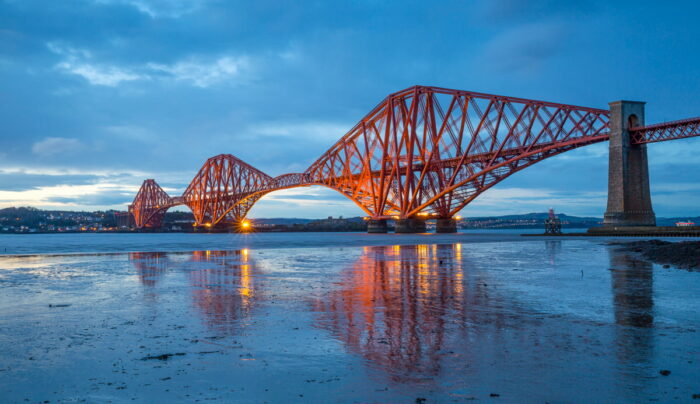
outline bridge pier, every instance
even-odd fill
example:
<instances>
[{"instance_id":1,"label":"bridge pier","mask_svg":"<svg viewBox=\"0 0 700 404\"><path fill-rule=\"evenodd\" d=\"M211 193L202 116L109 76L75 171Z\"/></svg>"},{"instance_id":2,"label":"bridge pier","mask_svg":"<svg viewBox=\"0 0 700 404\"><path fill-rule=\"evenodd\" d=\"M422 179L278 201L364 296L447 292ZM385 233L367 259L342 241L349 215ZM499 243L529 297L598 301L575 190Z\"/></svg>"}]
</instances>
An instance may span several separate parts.
<instances>
[{"instance_id":1,"label":"bridge pier","mask_svg":"<svg viewBox=\"0 0 700 404\"><path fill-rule=\"evenodd\" d=\"M633 127L644 126L644 102L622 101L609 103L610 107L609 175L607 209L604 216L604 227L655 226L656 222L651 203L646 144L631 144L629 128Z\"/></svg>"},{"instance_id":2,"label":"bridge pier","mask_svg":"<svg viewBox=\"0 0 700 404\"><path fill-rule=\"evenodd\" d=\"M395 222L395 233L426 233L426 223L425 219L414 218L396 219Z\"/></svg>"},{"instance_id":3,"label":"bridge pier","mask_svg":"<svg viewBox=\"0 0 700 404\"><path fill-rule=\"evenodd\" d=\"M383 219L369 219L367 225L368 223L367 232L370 233L387 233L388 229L387 220Z\"/></svg>"},{"instance_id":4,"label":"bridge pier","mask_svg":"<svg viewBox=\"0 0 700 404\"><path fill-rule=\"evenodd\" d=\"M457 220L450 218L438 218L436 221L436 233L457 233Z\"/></svg>"}]
</instances>

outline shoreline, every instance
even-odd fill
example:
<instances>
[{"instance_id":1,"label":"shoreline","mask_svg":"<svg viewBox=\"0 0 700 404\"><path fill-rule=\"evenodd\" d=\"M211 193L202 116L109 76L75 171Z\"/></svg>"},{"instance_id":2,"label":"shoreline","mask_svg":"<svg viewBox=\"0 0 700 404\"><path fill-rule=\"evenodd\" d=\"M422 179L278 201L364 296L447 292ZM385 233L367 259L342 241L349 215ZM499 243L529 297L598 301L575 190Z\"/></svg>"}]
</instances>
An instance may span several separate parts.
<instances>
[{"instance_id":1,"label":"shoreline","mask_svg":"<svg viewBox=\"0 0 700 404\"><path fill-rule=\"evenodd\" d=\"M642 240L631 242L611 242L607 245L615 246L622 251L637 253L646 260L664 266L665 268L674 267L691 271L700 271L700 241L680 241L674 242L655 239L650 240Z\"/></svg>"}]
</instances>

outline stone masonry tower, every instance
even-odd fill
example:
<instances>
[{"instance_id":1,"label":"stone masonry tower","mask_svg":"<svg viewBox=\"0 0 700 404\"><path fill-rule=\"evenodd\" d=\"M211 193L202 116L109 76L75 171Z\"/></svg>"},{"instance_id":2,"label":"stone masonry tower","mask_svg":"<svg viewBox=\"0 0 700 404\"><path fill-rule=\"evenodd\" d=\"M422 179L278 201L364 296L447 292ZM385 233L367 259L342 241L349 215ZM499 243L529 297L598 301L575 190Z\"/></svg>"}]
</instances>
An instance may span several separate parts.
<instances>
[{"instance_id":1,"label":"stone masonry tower","mask_svg":"<svg viewBox=\"0 0 700 404\"><path fill-rule=\"evenodd\" d=\"M604 216L604 227L655 226L656 222L651 203L646 144L636 145L630 143L629 127L644 126L644 102L624 101L617 101L609 104L610 108L609 174L607 211Z\"/></svg>"}]
</instances>

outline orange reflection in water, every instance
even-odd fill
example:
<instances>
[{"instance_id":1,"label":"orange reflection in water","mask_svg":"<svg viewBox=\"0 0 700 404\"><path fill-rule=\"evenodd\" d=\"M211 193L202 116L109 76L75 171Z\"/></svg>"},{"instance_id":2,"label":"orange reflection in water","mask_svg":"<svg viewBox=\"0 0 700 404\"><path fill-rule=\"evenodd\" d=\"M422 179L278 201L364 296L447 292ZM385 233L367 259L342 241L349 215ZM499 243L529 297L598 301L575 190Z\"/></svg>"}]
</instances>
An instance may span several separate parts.
<instances>
[{"instance_id":1,"label":"orange reflection in water","mask_svg":"<svg viewBox=\"0 0 700 404\"><path fill-rule=\"evenodd\" d=\"M238 330L238 320L248 313L252 307L257 297L254 279L255 267L250 259L248 249L234 251L199 251L193 252L191 261L198 264L188 274L192 288L193 302L205 317L207 324L211 327L229 334L234 333Z\"/></svg>"},{"instance_id":2,"label":"orange reflection in water","mask_svg":"<svg viewBox=\"0 0 700 404\"><path fill-rule=\"evenodd\" d=\"M129 259L136 270L143 285L153 288L168 270L182 270L186 272L191 286L193 303L202 314L206 324L226 334L236 333L239 327L237 323L253 306L258 293L254 279L256 270L247 249L233 251L195 251L187 255L185 259L170 259L167 253L129 253ZM183 257L183 253L172 253L173 256Z\"/></svg>"},{"instance_id":3,"label":"orange reflection in water","mask_svg":"<svg viewBox=\"0 0 700 404\"><path fill-rule=\"evenodd\" d=\"M140 280L143 285L151 287L155 286L166 271L168 266L168 263L166 254L161 252L133 252L129 254L129 260L135 268L138 274Z\"/></svg>"},{"instance_id":4,"label":"orange reflection in water","mask_svg":"<svg viewBox=\"0 0 700 404\"><path fill-rule=\"evenodd\" d=\"M361 354L373 364L390 370L391 376L405 382L436 374L440 367L440 358L450 321L454 325L462 321L455 321L464 317L464 293L461 245L419 245L412 246L365 247L362 256L346 273L338 290L329 293L327 297L315 302L315 309L320 312L320 327L328 329L352 350Z\"/></svg>"}]
</instances>

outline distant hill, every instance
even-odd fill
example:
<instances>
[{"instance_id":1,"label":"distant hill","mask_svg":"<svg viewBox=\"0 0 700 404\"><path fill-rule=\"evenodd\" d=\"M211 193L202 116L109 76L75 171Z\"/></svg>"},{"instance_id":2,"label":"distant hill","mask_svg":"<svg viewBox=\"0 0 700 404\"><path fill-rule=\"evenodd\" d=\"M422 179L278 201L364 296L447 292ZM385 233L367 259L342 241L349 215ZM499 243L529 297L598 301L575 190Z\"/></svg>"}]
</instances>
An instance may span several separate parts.
<instances>
[{"instance_id":1,"label":"distant hill","mask_svg":"<svg viewBox=\"0 0 700 404\"><path fill-rule=\"evenodd\" d=\"M82 212L76 211L42 210L29 207L0 209L0 230L6 227L11 230L23 226L29 228L44 229L50 226L69 226L73 225L82 226L116 226L116 216L121 212L113 211ZM464 217L459 224L460 228L477 229L522 228L543 228L545 219L549 216L547 212L533 212L524 214L475 217ZM349 226L354 227L365 220L361 217L354 217L344 218L335 217L331 218L310 219L306 218L252 218L257 225L280 226L309 225L314 228L321 226L331 227L338 226ZM561 221L563 227L572 228L584 228L602 225L602 217L579 217L560 213L556 215ZM191 212L172 211L165 214L164 224L169 225L177 224L185 227L188 222L192 222L194 218ZM700 224L700 216L688 216L686 217L657 217L657 226L675 226L675 222L683 222L690 221Z\"/></svg>"},{"instance_id":2,"label":"distant hill","mask_svg":"<svg viewBox=\"0 0 700 404\"><path fill-rule=\"evenodd\" d=\"M547 212L542 213L533 213L514 215L493 216L487 217L468 217L463 219L462 224L462 228L514 228L543 227L544 221L548 216ZM568 215L563 213L555 215L561 220L563 227L569 227L584 228L602 225L603 218L597 217L581 217ZM657 217L657 226L675 226L675 223L680 221L684 222L689 221L700 224L700 217L673 217L669 218L661 217Z\"/></svg>"},{"instance_id":3,"label":"distant hill","mask_svg":"<svg viewBox=\"0 0 700 404\"><path fill-rule=\"evenodd\" d=\"M257 224L282 225L306 224L316 219L292 218L254 218L254 222Z\"/></svg>"},{"instance_id":4,"label":"distant hill","mask_svg":"<svg viewBox=\"0 0 700 404\"><path fill-rule=\"evenodd\" d=\"M544 222L550 215L546 212L537 213L536 212L524 214L480 217L464 217L460 227L465 228L479 229L498 228L540 228L544 226ZM575 227L582 228L602 225L602 218L590 217L582 217L572 216L565 214L557 214L556 216L561 220L562 226L570 228Z\"/></svg>"}]
</instances>

